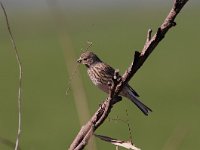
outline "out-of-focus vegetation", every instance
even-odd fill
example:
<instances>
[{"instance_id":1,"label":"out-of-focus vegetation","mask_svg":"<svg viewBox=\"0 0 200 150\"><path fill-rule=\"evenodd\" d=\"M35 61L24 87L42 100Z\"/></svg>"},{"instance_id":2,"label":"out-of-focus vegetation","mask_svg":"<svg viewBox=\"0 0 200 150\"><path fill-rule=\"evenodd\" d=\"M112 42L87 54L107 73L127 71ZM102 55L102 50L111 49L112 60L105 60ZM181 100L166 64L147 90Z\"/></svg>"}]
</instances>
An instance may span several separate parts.
<instances>
[{"instance_id":1,"label":"out-of-focus vegetation","mask_svg":"<svg viewBox=\"0 0 200 150\"><path fill-rule=\"evenodd\" d=\"M135 50L140 50L143 46L148 28L152 28L154 32L162 22L171 7L160 7L148 9L148 7L131 9L112 9L84 11L63 11L58 13L50 7L49 11L32 12L20 10L19 12L12 11L8 12L9 19L16 43L18 47L24 70L23 86L22 119L22 133L20 143L21 149L34 150L45 150L66 149L77 133L80 127L72 91L67 97L65 94L67 83L73 71L67 73L66 62L64 54L69 54L65 48L70 45L71 50L74 50L78 58L82 48L85 48L88 40L93 42L92 50L96 52L104 61L123 72L131 62ZM199 88L200 82L199 37L200 31L199 8L194 8L188 3L176 20L178 25L170 31L165 38L159 45L144 65L130 82L139 93L141 98L153 111L149 117L144 116L130 101L125 100L116 105L111 113L110 118L118 118L126 119L126 109L128 110L129 116L129 121L134 139L134 143L142 149L155 150L179 150L198 149L200 146L199 138L200 128L200 120L198 115L200 114L200 92ZM1 12L0 21L0 114L0 139L0 150L7 150L13 149L4 143L2 139L7 139L14 143L16 137L18 116L17 111L18 69L3 16ZM80 66L81 75L86 93L91 115L97 108L101 101L105 99L106 94L95 88L87 77L85 66ZM106 121L104 125L97 130L97 133L106 135L125 140L129 139L129 134L127 126L123 123L119 121ZM114 147L97 139L97 149L114 149ZM64 40L65 46L61 46Z\"/></svg>"}]
</instances>

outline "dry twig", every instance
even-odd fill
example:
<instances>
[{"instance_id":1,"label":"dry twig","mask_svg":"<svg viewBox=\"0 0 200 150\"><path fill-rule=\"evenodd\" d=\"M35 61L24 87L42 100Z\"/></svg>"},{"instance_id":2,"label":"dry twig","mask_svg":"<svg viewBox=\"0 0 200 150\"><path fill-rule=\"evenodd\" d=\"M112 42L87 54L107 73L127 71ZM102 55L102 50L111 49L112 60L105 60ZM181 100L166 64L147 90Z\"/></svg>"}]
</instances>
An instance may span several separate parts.
<instances>
[{"instance_id":1,"label":"dry twig","mask_svg":"<svg viewBox=\"0 0 200 150\"><path fill-rule=\"evenodd\" d=\"M94 134L95 136L96 137L106 142L108 142L116 146L118 146L122 147L126 149L133 150L140 150L142 149L138 148L134 145L133 144L131 141L125 141L116 139L106 136L105 136Z\"/></svg>"},{"instance_id":2,"label":"dry twig","mask_svg":"<svg viewBox=\"0 0 200 150\"><path fill-rule=\"evenodd\" d=\"M151 33L152 33L151 29L148 30L147 38L144 47L141 52L141 53L137 51L135 53L134 60L131 64L129 68L128 68L120 79L114 77L113 80L112 86L108 97L98 109L91 119L87 122L85 126L83 126L75 138L70 146L69 150L80 150L84 148L87 144L88 141L90 137L94 132L104 121L107 117L111 110L114 104L120 101L121 99L118 95L122 89L124 84L128 83L133 76L137 71L143 64L148 57L155 48L164 37L168 30L177 24L174 21L176 17L188 0L174 0L174 2L173 6L168 15L153 37L151 37Z\"/></svg>"},{"instance_id":3,"label":"dry twig","mask_svg":"<svg viewBox=\"0 0 200 150\"><path fill-rule=\"evenodd\" d=\"M18 100L17 98L18 104L18 128L16 141L15 146L15 150L18 150L19 148L19 140L21 132L21 104L22 96L21 98L22 92L22 77L23 73L22 72L22 68L21 61L19 56L18 49L17 49L15 41L11 31L10 25L9 23L7 14L4 6L2 2L0 2L1 6L3 10L6 21L7 28L9 33L11 42L14 50L15 54L19 69L19 80L18 95Z\"/></svg>"}]
</instances>

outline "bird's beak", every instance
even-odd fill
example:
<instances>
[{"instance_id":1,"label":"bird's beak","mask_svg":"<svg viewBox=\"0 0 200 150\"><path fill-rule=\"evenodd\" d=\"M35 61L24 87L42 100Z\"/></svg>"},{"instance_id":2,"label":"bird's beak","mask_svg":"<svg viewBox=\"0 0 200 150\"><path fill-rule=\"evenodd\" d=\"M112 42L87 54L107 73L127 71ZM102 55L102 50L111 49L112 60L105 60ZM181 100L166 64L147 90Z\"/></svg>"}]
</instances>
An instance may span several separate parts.
<instances>
[{"instance_id":1,"label":"bird's beak","mask_svg":"<svg viewBox=\"0 0 200 150\"><path fill-rule=\"evenodd\" d=\"M77 58L77 62L80 63L82 63L80 62L82 61L80 57L78 60Z\"/></svg>"}]
</instances>

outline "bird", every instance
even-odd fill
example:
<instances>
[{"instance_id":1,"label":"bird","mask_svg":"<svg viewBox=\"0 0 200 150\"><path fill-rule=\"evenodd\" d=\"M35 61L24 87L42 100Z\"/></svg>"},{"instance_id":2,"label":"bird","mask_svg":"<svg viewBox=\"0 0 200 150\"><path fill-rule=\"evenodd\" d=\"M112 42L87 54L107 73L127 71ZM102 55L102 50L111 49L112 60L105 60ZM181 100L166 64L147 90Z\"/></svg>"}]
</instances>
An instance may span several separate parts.
<instances>
[{"instance_id":1,"label":"bird","mask_svg":"<svg viewBox=\"0 0 200 150\"><path fill-rule=\"evenodd\" d=\"M103 62L94 52L87 50L81 54L79 59L77 59L77 62L86 66L87 68L87 72L90 79L93 83L95 85L103 91L107 93L109 93L109 90L110 88L108 83L112 83L112 81L115 71L116 70L109 65ZM152 111L149 107L144 104L138 99L139 95L129 84L125 84L123 88L119 95L125 97L130 100L147 116L149 112L153 112Z\"/></svg>"}]
</instances>

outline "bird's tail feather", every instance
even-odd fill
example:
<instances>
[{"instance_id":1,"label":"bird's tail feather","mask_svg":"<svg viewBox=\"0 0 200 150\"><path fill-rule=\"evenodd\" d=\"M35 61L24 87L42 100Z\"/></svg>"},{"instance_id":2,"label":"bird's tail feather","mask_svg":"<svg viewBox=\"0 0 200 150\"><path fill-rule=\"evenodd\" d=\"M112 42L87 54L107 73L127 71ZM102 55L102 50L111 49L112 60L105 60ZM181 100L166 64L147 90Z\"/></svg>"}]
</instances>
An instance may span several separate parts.
<instances>
[{"instance_id":1,"label":"bird's tail feather","mask_svg":"<svg viewBox=\"0 0 200 150\"><path fill-rule=\"evenodd\" d=\"M147 106L140 101L135 97L130 99L145 115L148 115L149 111L153 112L152 111L148 106Z\"/></svg>"},{"instance_id":2,"label":"bird's tail feather","mask_svg":"<svg viewBox=\"0 0 200 150\"><path fill-rule=\"evenodd\" d=\"M144 104L138 99L136 95L134 95L134 94L131 90L127 90L129 94L125 96L132 101L145 115L149 115L148 114L150 110L152 113L152 111L149 107Z\"/></svg>"}]
</instances>

